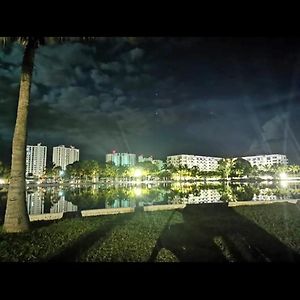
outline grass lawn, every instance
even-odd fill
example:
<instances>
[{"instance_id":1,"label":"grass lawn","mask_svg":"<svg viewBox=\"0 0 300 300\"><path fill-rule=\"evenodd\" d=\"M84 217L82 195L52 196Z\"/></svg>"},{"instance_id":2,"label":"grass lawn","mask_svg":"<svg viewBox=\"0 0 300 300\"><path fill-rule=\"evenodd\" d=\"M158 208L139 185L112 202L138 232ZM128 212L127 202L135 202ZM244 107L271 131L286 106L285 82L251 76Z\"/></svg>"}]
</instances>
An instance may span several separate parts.
<instances>
[{"instance_id":1,"label":"grass lawn","mask_svg":"<svg viewBox=\"0 0 300 300\"><path fill-rule=\"evenodd\" d=\"M4 234L0 227L0 261L29 262L46 261L50 262L65 261L92 262L160 262L195 261L204 262L248 262L299 261L300 251L300 206L288 203L273 204L250 206L230 207L220 204L212 204L190 205L183 210L148 212L140 212L107 216L67 219L50 222L32 222L33 229L30 233L16 234Z\"/></svg>"}]
</instances>

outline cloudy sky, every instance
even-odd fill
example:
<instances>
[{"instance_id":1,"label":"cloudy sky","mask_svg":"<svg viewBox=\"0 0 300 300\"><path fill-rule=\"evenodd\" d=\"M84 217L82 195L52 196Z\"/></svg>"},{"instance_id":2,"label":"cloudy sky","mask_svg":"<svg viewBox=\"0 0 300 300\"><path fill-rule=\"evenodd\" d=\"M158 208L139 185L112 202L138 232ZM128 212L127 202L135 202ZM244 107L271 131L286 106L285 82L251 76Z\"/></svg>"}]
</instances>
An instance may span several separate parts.
<instances>
[{"instance_id":1,"label":"cloudy sky","mask_svg":"<svg viewBox=\"0 0 300 300\"><path fill-rule=\"evenodd\" d=\"M52 152L52 147L61 144L79 147L82 159L94 159L104 162L104 155L113 150L148 155L163 159L168 155L183 153L218 156L238 156L269 153L286 153L292 163L300 163L300 39L288 38L232 38L226 37L182 38L101 38L87 44L69 43L40 47L36 53L29 120L28 144L41 143L50 147L47 151ZM0 49L0 160L9 162L16 111L23 48L16 44Z\"/></svg>"}]
</instances>

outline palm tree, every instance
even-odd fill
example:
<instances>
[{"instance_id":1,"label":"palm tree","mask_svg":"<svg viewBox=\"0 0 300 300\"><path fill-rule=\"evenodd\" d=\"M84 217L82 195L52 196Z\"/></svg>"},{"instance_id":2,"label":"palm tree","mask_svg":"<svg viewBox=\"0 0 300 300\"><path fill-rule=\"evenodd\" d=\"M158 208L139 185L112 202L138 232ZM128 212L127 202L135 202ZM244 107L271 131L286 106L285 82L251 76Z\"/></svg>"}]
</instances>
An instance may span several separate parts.
<instances>
[{"instance_id":1,"label":"palm tree","mask_svg":"<svg viewBox=\"0 0 300 300\"><path fill-rule=\"evenodd\" d=\"M227 181L232 171L232 169L234 165L234 159L230 158L224 158L220 160L219 159L218 166L218 170L224 179L225 178Z\"/></svg>"},{"instance_id":2,"label":"palm tree","mask_svg":"<svg viewBox=\"0 0 300 300\"><path fill-rule=\"evenodd\" d=\"M24 52L21 73L19 96L17 114L12 146L12 155L11 164L10 183L8 191L7 204L4 223L4 231L12 233L15 232L23 232L29 230L29 217L27 211L25 193L25 156L27 136L27 120L30 97L30 93L35 51L41 45L50 44L56 42L62 42L66 40L71 40L76 41L76 38L51 37L0 37L0 43L5 44L14 42L18 42L25 47Z\"/></svg>"}]
</instances>

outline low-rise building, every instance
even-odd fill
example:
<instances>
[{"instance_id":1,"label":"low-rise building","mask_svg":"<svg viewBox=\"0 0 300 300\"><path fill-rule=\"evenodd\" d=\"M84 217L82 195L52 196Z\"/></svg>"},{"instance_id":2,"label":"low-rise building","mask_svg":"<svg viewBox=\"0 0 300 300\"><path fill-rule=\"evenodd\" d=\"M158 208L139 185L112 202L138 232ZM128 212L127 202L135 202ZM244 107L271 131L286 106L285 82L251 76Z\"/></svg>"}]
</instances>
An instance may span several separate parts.
<instances>
[{"instance_id":1,"label":"low-rise building","mask_svg":"<svg viewBox=\"0 0 300 300\"><path fill-rule=\"evenodd\" d=\"M268 155L263 155L247 156L241 157L244 159L250 162L251 166L255 166L259 167L270 166L277 164L286 165L288 164L288 160L286 155L280 154L266 154Z\"/></svg>"},{"instance_id":2,"label":"low-rise building","mask_svg":"<svg viewBox=\"0 0 300 300\"><path fill-rule=\"evenodd\" d=\"M218 161L223 158L216 157L204 156L181 154L180 155L176 155L170 156L167 157L167 165L169 166L173 165L175 167L180 167L178 166L185 167L189 168L198 167L200 171L215 171L218 167Z\"/></svg>"}]
</instances>

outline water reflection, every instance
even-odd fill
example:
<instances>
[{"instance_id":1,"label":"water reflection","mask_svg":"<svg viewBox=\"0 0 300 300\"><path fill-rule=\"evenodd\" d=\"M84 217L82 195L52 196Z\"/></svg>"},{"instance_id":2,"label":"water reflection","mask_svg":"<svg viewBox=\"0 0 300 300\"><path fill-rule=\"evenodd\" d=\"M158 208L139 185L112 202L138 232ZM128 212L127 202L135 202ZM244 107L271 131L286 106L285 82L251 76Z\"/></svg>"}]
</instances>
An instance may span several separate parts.
<instances>
[{"instance_id":1,"label":"water reflection","mask_svg":"<svg viewBox=\"0 0 300 300\"><path fill-rule=\"evenodd\" d=\"M131 207L164 204L175 204L182 203L191 204L221 202L240 201L260 201L275 200L300 199L300 182L293 182L286 181L282 182L262 182L258 184L242 183L223 183L219 182L211 183L182 183L160 184L141 184L135 185L129 184L76 186L74 185L66 187L61 186L51 187L31 187L27 189L26 196L28 212L32 215L37 214L78 211L90 209L109 208ZM7 188L2 187L0 190L0 216L3 220L6 202Z\"/></svg>"},{"instance_id":2,"label":"water reflection","mask_svg":"<svg viewBox=\"0 0 300 300\"><path fill-rule=\"evenodd\" d=\"M49 213L56 213L73 211L77 211L78 207L71 202L66 200L65 191L61 189L49 188L44 188L38 187L35 189L27 189L26 193L26 197L28 213L31 215Z\"/></svg>"},{"instance_id":3,"label":"water reflection","mask_svg":"<svg viewBox=\"0 0 300 300\"><path fill-rule=\"evenodd\" d=\"M27 209L29 214L43 214L44 212L44 200L45 194L43 190L39 188L35 191L29 190L26 195L27 205Z\"/></svg>"},{"instance_id":4,"label":"water reflection","mask_svg":"<svg viewBox=\"0 0 300 300\"><path fill-rule=\"evenodd\" d=\"M54 203L52 207L50 209L50 213L56 213L63 212L76 211L78 210L77 206L72 204L73 203L65 200L65 196L61 196L60 200L57 201L59 202Z\"/></svg>"}]
</instances>

